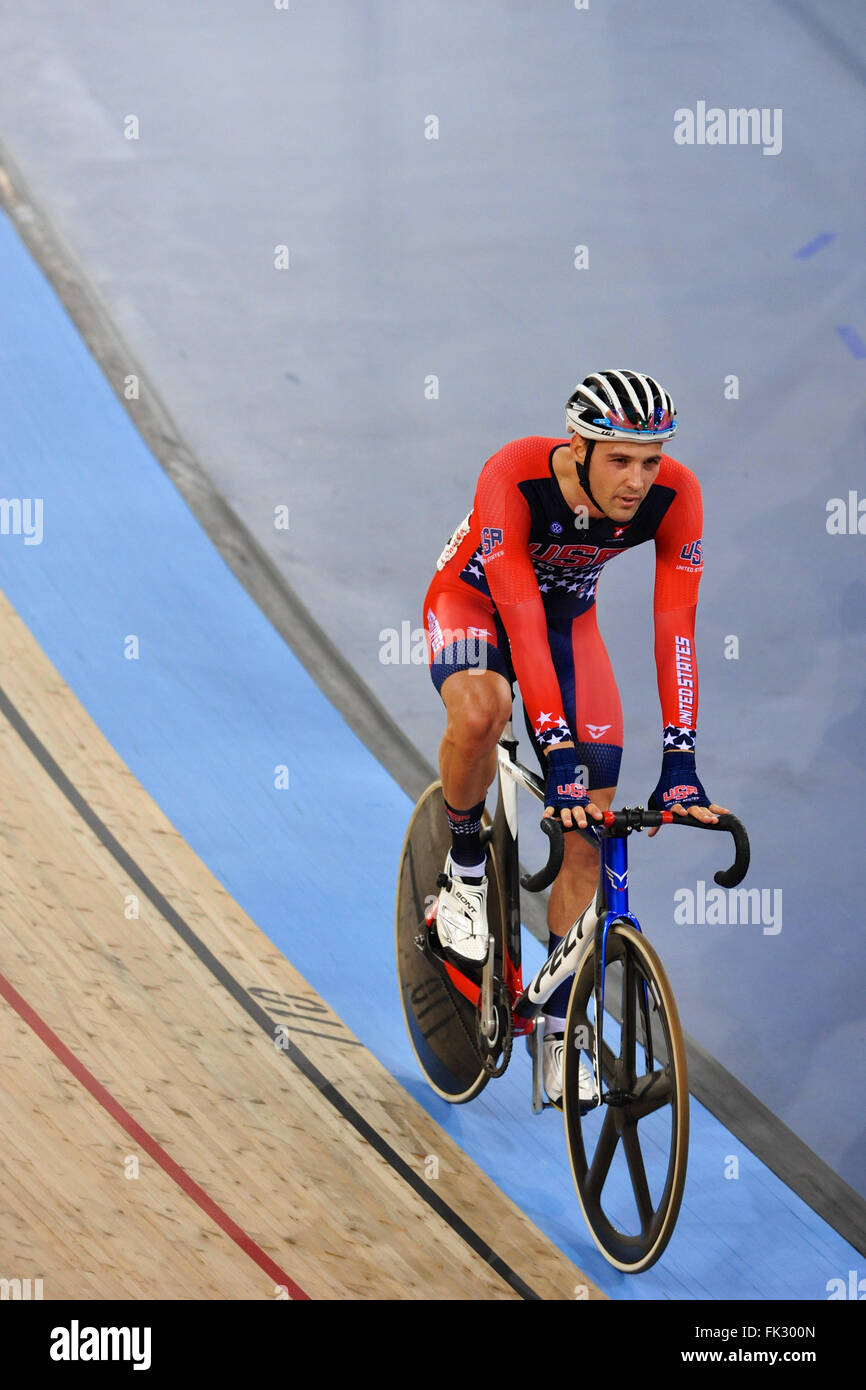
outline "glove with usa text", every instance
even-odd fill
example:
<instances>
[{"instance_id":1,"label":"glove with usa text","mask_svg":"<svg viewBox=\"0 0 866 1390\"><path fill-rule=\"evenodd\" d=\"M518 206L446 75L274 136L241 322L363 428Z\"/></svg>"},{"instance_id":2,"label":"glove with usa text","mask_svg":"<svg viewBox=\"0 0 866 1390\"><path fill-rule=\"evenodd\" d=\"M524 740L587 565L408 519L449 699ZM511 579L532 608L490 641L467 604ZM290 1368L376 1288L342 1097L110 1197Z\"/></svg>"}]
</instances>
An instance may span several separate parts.
<instances>
[{"instance_id":1,"label":"glove with usa text","mask_svg":"<svg viewBox=\"0 0 866 1390\"><path fill-rule=\"evenodd\" d=\"M695 753L676 751L664 753L661 777L648 801L648 808L655 810L670 810L676 803L687 809L691 806L710 806L710 800L696 774Z\"/></svg>"},{"instance_id":2,"label":"glove with usa text","mask_svg":"<svg viewBox=\"0 0 866 1390\"><path fill-rule=\"evenodd\" d=\"M582 782L578 780L578 769L576 748L552 749L547 755L547 775L544 806L558 808L586 807L591 802L591 797Z\"/></svg>"}]
</instances>

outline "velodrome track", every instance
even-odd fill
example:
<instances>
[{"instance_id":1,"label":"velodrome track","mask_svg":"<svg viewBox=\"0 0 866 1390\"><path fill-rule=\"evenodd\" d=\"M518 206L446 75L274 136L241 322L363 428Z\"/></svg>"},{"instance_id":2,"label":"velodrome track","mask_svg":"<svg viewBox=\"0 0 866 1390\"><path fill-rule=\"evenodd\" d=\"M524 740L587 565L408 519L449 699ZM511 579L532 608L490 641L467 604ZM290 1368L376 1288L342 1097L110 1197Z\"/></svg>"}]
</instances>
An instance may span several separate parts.
<instances>
[{"instance_id":1,"label":"velodrome track","mask_svg":"<svg viewBox=\"0 0 866 1390\"><path fill-rule=\"evenodd\" d=\"M827 1282L856 1267L859 1254L697 1103L693 1103L689 1178L678 1229L662 1262L638 1280L615 1274L597 1254L580 1222L557 1115L530 1116L527 1059L518 1048L509 1072L470 1107L449 1109L421 1084L403 1028L392 960L393 884L410 802L320 691L221 558L139 435L8 216L0 216L0 277L6 308L0 377L6 498L43 499L41 534L0 536L0 779L2 783L0 957L4 1150L0 1187L0 1275L43 1279L45 1297L206 1298L377 1298L610 1297L624 1299L826 1299ZM730 1155L740 1160L737 1180L724 1178ZM278 1025L286 1025L289 1047L274 1046ZM429 1157L438 1158L438 1178L424 1176Z\"/></svg>"},{"instance_id":2,"label":"velodrome track","mask_svg":"<svg viewBox=\"0 0 866 1390\"><path fill-rule=\"evenodd\" d=\"M4 599L0 608L2 640L3 896L0 990L4 1064L2 1115L6 1162L2 1185L2 1268L20 1279L41 1279L45 1297L74 1299L433 1298L573 1298L576 1285L592 1298L600 1293L395 1082L217 882L111 749ZM423 1182L429 1154L438 1159L437 1182Z\"/></svg>"}]
</instances>

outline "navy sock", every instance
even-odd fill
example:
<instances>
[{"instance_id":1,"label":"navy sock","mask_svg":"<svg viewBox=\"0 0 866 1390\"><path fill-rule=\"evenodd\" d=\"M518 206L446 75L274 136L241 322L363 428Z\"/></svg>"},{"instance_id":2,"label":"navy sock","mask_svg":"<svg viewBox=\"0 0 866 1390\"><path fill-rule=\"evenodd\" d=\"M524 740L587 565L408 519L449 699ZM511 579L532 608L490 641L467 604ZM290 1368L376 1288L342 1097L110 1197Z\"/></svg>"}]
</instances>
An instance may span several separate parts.
<instances>
[{"instance_id":1,"label":"navy sock","mask_svg":"<svg viewBox=\"0 0 866 1390\"><path fill-rule=\"evenodd\" d=\"M452 838L451 859L455 867L474 870L477 875L480 866L484 866L485 854L480 841L481 821L485 804L485 799L475 806L466 810L457 810L444 802Z\"/></svg>"},{"instance_id":2,"label":"navy sock","mask_svg":"<svg viewBox=\"0 0 866 1390\"><path fill-rule=\"evenodd\" d=\"M572 974L558 986L543 1006L542 1011L544 1015L549 1016L563 1018L567 1017L568 1004L574 977ZM560 943L562 938L549 932L548 949L549 955Z\"/></svg>"}]
</instances>

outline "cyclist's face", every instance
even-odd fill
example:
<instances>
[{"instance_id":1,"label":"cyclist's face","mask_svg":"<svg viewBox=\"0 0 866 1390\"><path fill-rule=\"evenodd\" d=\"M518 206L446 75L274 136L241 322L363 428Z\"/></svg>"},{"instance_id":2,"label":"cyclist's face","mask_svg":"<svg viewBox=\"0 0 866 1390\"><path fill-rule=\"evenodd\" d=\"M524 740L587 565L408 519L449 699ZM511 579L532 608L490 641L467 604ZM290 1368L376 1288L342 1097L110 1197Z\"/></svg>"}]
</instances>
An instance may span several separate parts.
<instances>
[{"instance_id":1,"label":"cyclist's face","mask_svg":"<svg viewBox=\"0 0 866 1390\"><path fill-rule=\"evenodd\" d=\"M618 522L628 521L636 512L658 474L662 451L659 445L652 443L634 443L601 441L596 443L590 462L590 486L594 497L605 514ZM580 458L585 452L585 441L581 441L577 453Z\"/></svg>"}]
</instances>

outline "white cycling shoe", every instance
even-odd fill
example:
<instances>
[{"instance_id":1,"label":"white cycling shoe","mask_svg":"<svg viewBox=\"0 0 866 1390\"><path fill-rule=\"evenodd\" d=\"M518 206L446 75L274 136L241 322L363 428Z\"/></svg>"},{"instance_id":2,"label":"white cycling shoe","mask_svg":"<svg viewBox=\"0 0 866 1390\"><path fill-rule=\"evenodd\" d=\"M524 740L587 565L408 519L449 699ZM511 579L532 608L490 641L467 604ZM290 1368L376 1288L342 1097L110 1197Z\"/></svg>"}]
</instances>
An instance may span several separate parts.
<instances>
[{"instance_id":1,"label":"white cycling shoe","mask_svg":"<svg viewBox=\"0 0 866 1390\"><path fill-rule=\"evenodd\" d=\"M543 1040L543 1085L549 1101L558 1108L562 1109L564 1034L555 1032L546 1033ZM579 1096L581 1113L586 1109L590 1109L598 1103L598 1092L592 1070L581 1060L579 1067Z\"/></svg>"},{"instance_id":2,"label":"white cycling shoe","mask_svg":"<svg viewBox=\"0 0 866 1390\"><path fill-rule=\"evenodd\" d=\"M488 953L488 928L486 908L488 881L486 876L477 884L464 882L456 872L449 853L443 873L440 877L441 888L436 915L436 929L442 948L461 962L479 965L486 961Z\"/></svg>"}]
</instances>

